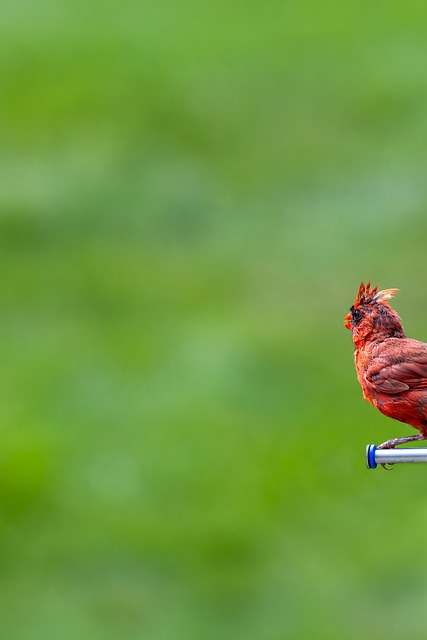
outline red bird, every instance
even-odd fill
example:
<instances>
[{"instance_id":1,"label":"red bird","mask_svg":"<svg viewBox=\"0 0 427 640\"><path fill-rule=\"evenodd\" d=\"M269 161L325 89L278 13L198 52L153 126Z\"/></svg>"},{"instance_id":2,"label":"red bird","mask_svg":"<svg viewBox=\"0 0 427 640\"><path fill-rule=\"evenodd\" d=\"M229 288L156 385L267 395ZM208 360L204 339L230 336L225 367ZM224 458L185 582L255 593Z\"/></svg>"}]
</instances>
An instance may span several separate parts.
<instances>
[{"instance_id":1,"label":"red bird","mask_svg":"<svg viewBox=\"0 0 427 640\"><path fill-rule=\"evenodd\" d=\"M410 425L421 431L417 435L389 440L380 445L380 448L393 448L398 445L408 442L427 439L427 344L406 337L399 316L386 301L393 297L398 289L389 289L378 291L378 285L371 290L369 282L361 284L355 302L344 319L345 326L351 330L355 351L354 355L357 377L362 387L364 398L385 415Z\"/></svg>"}]
</instances>

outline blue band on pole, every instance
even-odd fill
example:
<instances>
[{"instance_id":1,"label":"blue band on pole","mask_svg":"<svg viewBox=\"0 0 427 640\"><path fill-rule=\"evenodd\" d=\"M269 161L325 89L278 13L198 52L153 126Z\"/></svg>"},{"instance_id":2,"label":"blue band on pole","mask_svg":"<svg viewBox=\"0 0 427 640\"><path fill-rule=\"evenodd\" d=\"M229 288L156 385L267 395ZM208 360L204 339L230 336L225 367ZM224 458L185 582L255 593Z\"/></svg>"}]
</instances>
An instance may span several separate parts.
<instances>
[{"instance_id":1,"label":"blue band on pole","mask_svg":"<svg viewBox=\"0 0 427 640\"><path fill-rule=\"evenodd\" d=\"M377 448L377 446L372 444L367 446L366 456L366 460L368 469L374 469L378 466L375 460L375 452Z\"/></svg>"}]
</instances>

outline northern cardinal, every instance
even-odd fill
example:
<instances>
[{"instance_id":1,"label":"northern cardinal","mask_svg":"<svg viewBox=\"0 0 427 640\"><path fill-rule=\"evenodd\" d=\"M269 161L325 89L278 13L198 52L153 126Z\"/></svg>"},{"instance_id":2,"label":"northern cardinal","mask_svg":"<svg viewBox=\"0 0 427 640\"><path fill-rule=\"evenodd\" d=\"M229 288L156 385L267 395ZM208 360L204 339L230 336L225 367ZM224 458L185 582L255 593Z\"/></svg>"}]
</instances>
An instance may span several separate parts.
<instances>
[{"instance_id":1,"label":"northern cardinal","mask_svg":"<svg viewBox=\"0 0 427 640\"><path fill-rule=\"evenodd\" d=\"M419 434L401 438L391 439L381 444L379 448L393 448L398 445L408 442L427 439L427 344L406 337L399 316L386 301L393 297L398 289L389 289L378 291L378 285L371 289L369 282L361 284L354 304L344 319L345 326L352 331L352 337L355 348L354 354L357 377L362 387L364 398L385 415L410 425L419 430Z\"/></svg>"}]
</instances>

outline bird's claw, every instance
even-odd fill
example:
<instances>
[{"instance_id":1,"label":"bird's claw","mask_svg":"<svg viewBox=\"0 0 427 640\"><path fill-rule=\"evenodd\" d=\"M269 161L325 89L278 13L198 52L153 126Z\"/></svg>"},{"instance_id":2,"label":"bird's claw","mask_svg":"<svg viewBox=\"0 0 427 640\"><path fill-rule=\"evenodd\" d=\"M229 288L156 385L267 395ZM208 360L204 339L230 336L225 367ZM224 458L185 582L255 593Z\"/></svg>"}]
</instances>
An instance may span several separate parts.
<instances>
[{"instance_id":1,"label":"bird's claw","mask_svg":"<svg viewBox=\"0 0 427 640\"><path fill-rule=\"evenodd\" d=\"M396 446L396 444L394 440L389 440L377 446L377 449L394 449Z\"/></svg>"},{"instance_id":2,"label":"bird's claw","mask_svg":"<svg viewBox=\"0 0 427 640\"><path fill-rule=\"evenodd\" d=\"M383 443L376 448L379 449L393 449L397 446L395 440L390 440ZM380 463L383 469L387 470L392 470L392 464L394 463L384 463L382 464Z\"/></svg>"}]
</instances>

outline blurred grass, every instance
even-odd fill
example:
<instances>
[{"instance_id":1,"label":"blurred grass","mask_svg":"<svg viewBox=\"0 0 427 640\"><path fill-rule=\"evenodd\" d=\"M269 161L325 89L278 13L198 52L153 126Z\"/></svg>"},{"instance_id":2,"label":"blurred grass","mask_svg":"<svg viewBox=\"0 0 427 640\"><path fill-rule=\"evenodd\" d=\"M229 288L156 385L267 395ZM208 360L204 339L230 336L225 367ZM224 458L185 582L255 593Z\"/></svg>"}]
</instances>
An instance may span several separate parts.
<instances>
[{"instance_id":1,"label":"blurred grass","mask_svg":"<svg viewBox=\"0 0 427 640\"><path fill-rule=\"evenodd\" d=\"M418 3L265 3L127 2L108 7L100 2L56 3L46 0L33 5L4 2L0 24L1 131L0 234L1 305L0 330L0 629L3 637L16 639L211 638L359 638L361 633L387 630L389 638L424 638L421 610L426 596L423 528L427 523L422 466L368 474L364 468L364 445L407 433L363 403L353 369L351 340L341 323L362 278L403 289L395 304L409 334L427 341L425 280L427 87L425 80L427 9Z\"/></svg>"}]
</instances>

